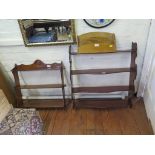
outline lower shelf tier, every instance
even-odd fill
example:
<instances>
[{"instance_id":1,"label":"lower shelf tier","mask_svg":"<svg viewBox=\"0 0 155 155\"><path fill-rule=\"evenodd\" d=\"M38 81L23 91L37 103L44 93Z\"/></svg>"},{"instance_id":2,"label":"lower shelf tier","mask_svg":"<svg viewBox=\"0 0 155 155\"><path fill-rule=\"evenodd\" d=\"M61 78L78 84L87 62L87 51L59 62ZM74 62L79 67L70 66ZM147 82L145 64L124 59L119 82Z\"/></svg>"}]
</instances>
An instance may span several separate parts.
<instances>
[{"instance_id":1,"label":"lower shelf tier","mask_svg":"<svg viewBox=\"0 0 155 155\"><path fill-rule=\"evenodd\" d=\"M129 91L129 89L134 89L134 86L100 86L96 87L73 87L72 89L73 93L83 93L81 92L90 93L107 93L111 92L124 91Z\"/></svg>"},{"instance_id":2,"label":"lower shelf tier","mask_svg":"<svg viewBox=\"0 0 155 155\"><path fill-rule=\"evenodd\" d=\"M75 108L114 108L127 107L129 106L128 101L127 99L120 99L116 98L112 99L106 99L90 98L86 98L84 99L76 99L74 100L74 104Z\"/></svg>"},{"instance_id":3,"label":"lower shelf tier","mask_svg":"<svg viewBox=\"0 0 155 155\"><path fill-rule=\"evenodd\" d=\"M65 107L64 100L62 99L30 99L28 100L24 99L23 101L23 105L20 106L23 108L63 108ZM66 105L67 105L69 101L66 99Z\"/></svg>"}]
</instances>

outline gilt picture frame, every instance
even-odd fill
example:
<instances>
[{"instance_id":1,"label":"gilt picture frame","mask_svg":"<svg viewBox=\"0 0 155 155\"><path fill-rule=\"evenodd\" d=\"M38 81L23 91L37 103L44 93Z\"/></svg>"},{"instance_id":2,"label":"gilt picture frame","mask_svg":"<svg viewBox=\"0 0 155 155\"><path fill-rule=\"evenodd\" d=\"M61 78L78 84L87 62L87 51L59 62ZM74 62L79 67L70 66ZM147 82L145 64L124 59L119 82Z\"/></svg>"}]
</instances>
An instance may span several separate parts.
<instances>
[{"instance_id":1,"label":"gilt picture frame","mask_svg":"<svg viewBox=\"0 0 155 155\"><path fill-rule=\"evenodd\" d=\"M35 46L60 45L72 44L76 43L75 25L73 19L19 19L18 21L21 32L23 38L24 44L27 47Z\"/></svg>"}]
</instances>

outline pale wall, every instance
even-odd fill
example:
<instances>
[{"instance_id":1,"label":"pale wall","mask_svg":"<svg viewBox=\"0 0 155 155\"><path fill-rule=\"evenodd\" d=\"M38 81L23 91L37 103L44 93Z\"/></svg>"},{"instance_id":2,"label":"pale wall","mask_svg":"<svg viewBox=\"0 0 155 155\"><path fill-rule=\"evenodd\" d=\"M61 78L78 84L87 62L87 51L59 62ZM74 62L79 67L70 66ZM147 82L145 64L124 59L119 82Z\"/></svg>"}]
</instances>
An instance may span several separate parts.
<instances>
[{"instance_id":1,"label":"pale wall","mask_svg":"<svg viewBox=\"0 0 155 155\"><path fill-rule=\"evenodd\" d=\"M155 20L152 20L151 29L150 27L150 32L149 36L146 50L146 54L142 74L140 87L145 87L145 91L143 92L144 96L144 101L148 117L150 120L155 134Z\"/></svg>"},{"instance_id":2,"label":"pale wall","mask_svg":"<svg viewBox=\"0 0 155 155\"><path fill-rule=\"evenodd\" d=\"M49 62L49 63L62 60L64 62L66 69L66 78L68 82L69 87L69 71L68 50L68 46L56 46L34 47L25 47L23 43L22 38L17 21L18 20L0 20L0 61L5 68L7 74L8 73L10 80L13 81L12 75L10 71L14 66L15 63L20 64L22 63L27 64L32 63L34 60L39 59L43 60L45 62ZM138 84L140 76L143 60L147 38L150 26L151 20L116 20L108 27L101 29L95 29L87 26L83 20L75 20L76 31L78 35L84 33L92 31L99 31L112 32L116 34L117 48L120 49L127 49L131 47L131 42L133 41L138 43L138 57L137 61L138 67L138 73L136 85ZM92 64L91 60L94 61L93 65L100 67L110 67L115 66L116 63L118 67L125 66L129 66L129 61L130 57L122 55L118 59L111 55L111 56L107 55L107 56L98 57L80 58L76 65L82 65L83 68L90 67ZM114 84L126 84L128 75L126 73L123 77L121 74L117 74L109 76L108 77L109 80L104 80L99 76L97 81L95 77L92 83L96 83L96 81L100 82L104 85L105 84L109 85ZM83 82L88 82L85 77Z\"/></svg>"},{"instance_id":3,"label":"pale wall","mask_svg":"<svg viewBox=\"0 0 155 155\"><path fill-rule=\"evenodd\" d=\"M151 67L149 79L145 90L144 93L144 101L148 117L150 120L153 128L154 134L155 132L155 54L154 56Z\"/></svg>"}]
</instances>

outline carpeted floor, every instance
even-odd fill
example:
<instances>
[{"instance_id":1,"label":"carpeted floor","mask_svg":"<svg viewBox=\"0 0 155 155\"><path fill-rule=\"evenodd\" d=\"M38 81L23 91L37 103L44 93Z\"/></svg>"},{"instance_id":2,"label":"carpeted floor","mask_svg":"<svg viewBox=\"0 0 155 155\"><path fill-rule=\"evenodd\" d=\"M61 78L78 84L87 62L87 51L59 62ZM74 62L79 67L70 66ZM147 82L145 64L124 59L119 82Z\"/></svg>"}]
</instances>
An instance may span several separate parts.
<instances>
[{"instance_id":1,"label":"carpeted floor","mask_svg":"<svg viewBox=\"0 0 155 155\"><path fill-rule=\"evenodd\" d=\"M0 124L0 135L42 135L43 133L43 124L38 113L35 109L23 109L13 108L8 114L5 118Z\"/></svg>"}]
</instances>

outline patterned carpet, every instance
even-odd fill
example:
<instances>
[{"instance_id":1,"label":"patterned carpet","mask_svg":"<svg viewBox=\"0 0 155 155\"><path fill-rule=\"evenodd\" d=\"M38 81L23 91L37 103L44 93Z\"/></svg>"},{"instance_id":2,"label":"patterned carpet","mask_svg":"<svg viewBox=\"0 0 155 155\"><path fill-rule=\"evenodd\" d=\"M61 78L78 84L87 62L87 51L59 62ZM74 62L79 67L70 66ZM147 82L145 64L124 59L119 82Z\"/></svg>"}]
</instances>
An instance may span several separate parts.
<instances>
[{"instance_id":1,"label":"patterned carpet","mask_svg":"<svg viewBox=\"0 0 155 155\"><path fill-rule=\"evenodd\" d=\"M5 118L0 124L0 135L42 135L43 133L43 124L41 119L39 115L36 111L35 109L23 109L13 108L8 114Z\"/></svg>"}]
</instances>

